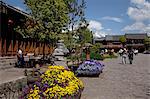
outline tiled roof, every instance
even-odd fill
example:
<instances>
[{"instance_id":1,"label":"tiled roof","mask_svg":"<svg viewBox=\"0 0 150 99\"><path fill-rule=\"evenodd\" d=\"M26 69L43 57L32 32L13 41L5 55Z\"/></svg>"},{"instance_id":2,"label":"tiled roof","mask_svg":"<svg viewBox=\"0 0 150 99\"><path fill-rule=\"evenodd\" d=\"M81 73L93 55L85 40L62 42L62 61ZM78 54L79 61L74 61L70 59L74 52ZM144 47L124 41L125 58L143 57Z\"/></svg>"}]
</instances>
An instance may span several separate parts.
<instances>
[{"instance_id":1,"label":"tiled roof","mask_svg":"<svg viewBox=\"0 0 150 99\"><path fill-rule=\"evenodd\" d=\"M19 13L28 17L29 17L31 16L27 13L23 11L12 6L5 3L1 1L0 2L0 6L4 6Z\"/></svg>"},{"instance_id":2,"label":"tiled roof","mask_svg":"<svg viewBox=\"0 0 150 99\"><path fill-rule=\"evenodd\" d=\"M106 35L106 37L96 38L93 40L98 41L104 41L102 40L111 41L117 41L118 42L121 36L124 36L128 39L144 39L149 36L145 33L141 34L143 33L139 34L140 33L135 34L131 33L132 34L118 35Z\"/></svg>"},{"instance_id":3,"label":"tiled roof","mask_svg":"<svg viewBox=\"0 0 150 99\"><path fill-rule=\"evenodd\" d=\"M105 41L119 41L119 38L124 35L107 35L105 39L107 40Z\"/></svg>"},{"instance_id":4,"label":"tiled roof","mask_svg":"<svg viewBox=\"0 0 150 99\"><path fill-rule=\"evenodd\" d=\"M94 38L95 41L101 41L105 40L105 37L100 37L102 38Z\"/></svg>"},{"instance_id":5,"label":"tiled roof","mask_svg":"<svg viewBox=\"0 0 150 99\"><path fill-rule=\"evenodd\" d=\"M144 39L149 36L145 33L141 34L136 33L138 34L125 34L125 37L128 39Z\"/></svg>"}]
</instances>

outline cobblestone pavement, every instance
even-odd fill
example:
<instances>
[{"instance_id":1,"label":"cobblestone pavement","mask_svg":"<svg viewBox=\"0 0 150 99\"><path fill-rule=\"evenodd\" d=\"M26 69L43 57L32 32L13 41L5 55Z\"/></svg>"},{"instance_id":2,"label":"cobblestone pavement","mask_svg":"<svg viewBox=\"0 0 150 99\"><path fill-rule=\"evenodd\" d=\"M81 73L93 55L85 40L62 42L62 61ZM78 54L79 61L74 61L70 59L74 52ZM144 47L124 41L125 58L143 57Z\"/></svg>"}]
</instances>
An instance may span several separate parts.
<instances>
[{"instance_id":1,"label":"cobblestone pavement","mask_svg":"<svg viewBox=\"0 0 150 99\"><path fill-rule=\"evenodd\" d=\"M147 55L142 54L138 54L140 55L135 56L134 61L132 65L128 64L123 65L122 63L121 65L121 58L105 60L104 62L106 66L105 67L103 72L99 77L95 78L81 77L85 85L85 88L82 94L82 95L81 99L150 99L150 55L146 54Z\"/></svg>"},{"instance_id":2,"label":"cobblestone pavement","mask_svg":"<svg viewBox=\"0 0 150 99\"><path fill-rule=\"evenodd\" d=\"M10 69L0 70L0 84L12 81L22 78L26 77L24 75L24 69L18 68L12 68Z\"/></svg>"},{"instance_id":3,"label":"cobblestone pavement","mask_svg":"<svg viewBox=\"0 0 150 99\"><path fill-rule=\"evenodd\" d=\"M0 69L0 84L11 81L15 80L26 77L24 76L24 72L25 68L11 68L9 69L3 69L5 70ZM66 66L65 62L66 63L67 62L63 61L55 61L55 64L58 65ZM28 68L28 70L32 70L32 68Z\"/></svg>"}]
</instances>

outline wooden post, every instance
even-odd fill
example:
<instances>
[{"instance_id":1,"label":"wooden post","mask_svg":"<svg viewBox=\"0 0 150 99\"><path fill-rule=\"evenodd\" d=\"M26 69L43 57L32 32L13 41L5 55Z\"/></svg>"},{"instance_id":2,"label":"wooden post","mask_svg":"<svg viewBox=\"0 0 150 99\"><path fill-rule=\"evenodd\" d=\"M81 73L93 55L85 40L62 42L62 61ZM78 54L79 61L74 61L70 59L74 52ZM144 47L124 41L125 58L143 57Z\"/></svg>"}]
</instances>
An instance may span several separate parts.
<instances>
[{"instance_id":1,"label":"wooden post","mask_svg":"<svg viewBox=\"0 0 150 99\"><path fill-rule=\"evenodd\" d=\"M31 53L29 52L30 46L30 41L27 41L27 53Z\"/></svg>"},{"instance_id":2,"label":"wooden post","mask_svg":"<svg viewBox=\"0 0 150 99\"><path fill-rule=\"evenodd\" d=\"M4 56L6 56L7 52L6 54L6 39L4 39L4 47L3 48L4 52Z\"/></svg>"},{"instance_id":3,"label":"wooden post","mask_svg":"<svg viewBox=\"0 0 150 99\"><path fill-rule=\"evenodd\" d=\"M45 57L45 42L44 42L42 47L43 49L42 55Z\"/></svg>"},{"instance_id":4,"label":"wooden post","mask_svg":"<svg viewBox=\"0 0 150 99\"><path fill-rule=\"evenodd\" d=\"M25 41L25 51L27 54L28 48L28 41Z\"/></svg>"},{"instance_id":5,"label":"wooden post","mask_svg":"<svg viewBox=\"0 0 150 99\"><path fill-rule=\"evenodd\" d=\"M33 52L33 41L31 39L30 51L32 54Z\"/></svg>"},{"instance_id":6,"label":"wooden post","mask_svg":"<svg viewBox=\"0 0 150 99\"><path fill-rule=\"evenodd\" d=\"M11 40L6 40L8 41L7 44L8 46L7 55L11 55L12 53L12 44Z\"/></svg>"},{"instance_id":7,"label":"wooden post","mask_svg":"<svg viewBox=\"0 0 150 99\"><path fill-rule=\"evenodd\" d=\"M11 40L11 56L13 56L13 40Z\"/></svg>"},{"instance_id":8,"label":"wooden post","mask_svg":"<svg viewBox=\"0 0 150 99\"><path fill-rule=\"evenodd\" d=\"M19 44L18 46L18 40L16 40L16 46L15 51L15 55L17 55L17 51L19 47L18 48Z\"/></svg>"},{"instance_id":9,"label":"wooden post","mask_svg":"<svg viewBox=\"0 0 150 99\"><path fill-rule=\"evenodd\" d=\"M39 53L41 56L42 48L41 50L42 45L40 41L39 46Z\"/></svg>"},{"instance_id":10,"label":"wooden post","mask_svg":"<svg viewBox=\"0 0 150 99\"><path fill-rule=\"evenodd\" d=\"M0 56L2 56L2 38L0 38Z\"/></svg>"},{"instance_id":11,"label":"wooden post","mask_svg":"<svg viewBox=\"0 0 150 99\"><path fill-rule=\"evenodd\" d=\"M31 53L31 48L32 42L30 40L28 43L28 53Z\"/></svg>"},{"instance_id":12,"label":"wooden post","mask_svg":"<svg viewBox=\"0 0 150 99\"><path fill-rule=\"evenodd\" d=\"M34 40L33 45L33 50L35 54L36 48L36 42Z\"/></svg>"},{"instance_id":13,"label":"wooden post","mask_svg":"<svg viewBox=\"0 0 150 99\"><path fill-rule=\"evenodd\" d=\"M23 43L22 48L24 56L26 53L25 48L25 44L26 44L24 40Z\"/></svg>"}]
</instances>

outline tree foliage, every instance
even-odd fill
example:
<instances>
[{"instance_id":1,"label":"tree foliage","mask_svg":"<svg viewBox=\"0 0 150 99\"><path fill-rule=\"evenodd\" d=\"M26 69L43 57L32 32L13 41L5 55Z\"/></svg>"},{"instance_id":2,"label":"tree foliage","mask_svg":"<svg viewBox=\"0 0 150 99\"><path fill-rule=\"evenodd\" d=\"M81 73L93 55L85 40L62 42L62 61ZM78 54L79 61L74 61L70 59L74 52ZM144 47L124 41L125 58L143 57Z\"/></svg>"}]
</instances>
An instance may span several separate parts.
<instances>
[{"instance_id":1,"label":"tree foliage","mask_svg":"<svg viewBox=\"0 0 150 99\"><path fill-rule=\"evenodd\" d=\"M146 45L150 45L150 38L148 37L147 36L144 40L144 44Z\"/></svg>"},{"instance_id":2,"label":"tree foliage","mask_svg":"<svg viewBox=\"0 0 150 99\"><path fill-rule=\"evenodd\" d=\"M85 0L78 0L80 1L76 0L76 1L77 2L72 5L72 9L74 12L70 14L70 22L68 26L69 29L67 30L72 30L67 32L68 34L67 33L68 37L68 40L67 38L68 42L67 44L69 49L71 49L76 45L78 45L76 43L78 42L80 34L78 31L79 28L83 27L83 23L85 26L85 20L86 22L84 15L85 5L86 7L85 2Z\"/></svg>"},{"instance_id":3,"label":"tree foliage","mask_svg":"<svg viewBox=\"0 0 150 99\"><path fill-rule=\"evenodd\" d=\"M85 27L81 27L78 29L79 37L78 43L83 43L81 44L88 43L92 43L93 38L93 34L92 33L87 27L88 26L83 26Z\"/></svg>"},{"instance_id":4,"label":"tree foliage","mask_svg":"<svg viewBox=\"0 0 150 99\"><path fill-rule=\"evenodd\" d=\"M150 37L146 37L144 40L145 48L146 50L150 50Z\"/></svg>"},{"instance_id":5,"label":"tree foliage","mask_svg":"<svg viewBox=\"0 0 150 99\"><path fill-rule=\"evenodd\" d=\"M18 26L17 31L20 32L26 36L31 36L29 37L36 38L42 40L48 39L47 40L51 39L55 39L57 38L57 34L63 32L61 31L67 28L70 21L70 15L71 13L75 13L75 10L74 10L72 5L76 3L76 0L25 0L24 4L25 3L26 4L28 8L28 12L30 12L30 16L32 17L28 17L25 21L26 21L24 25L25 26L19 27Z\"/></svg>"},{"instance_id":6,"label":"tree foliage","mask_svg":"<svg viewBox=\"0 0 150 99\"><path fill-rule=\"evenodd\" d=\"M125 36L121 36L119 39L119 41L123 44L127 43L126 42L126 40Z\"/></svg>"},{"instance_id":7,"label":"tree foliage","mask_svg":"<svg viewBox=\"0 0 150 99\"><path fill-rule=\"evenodd\" d=\"M91 52L96 53L100 54L98 53L100 53L100 49L102 45L101 43L97 43L95 44L90 48L91 50Z\"/></svg>"}]
</instances>

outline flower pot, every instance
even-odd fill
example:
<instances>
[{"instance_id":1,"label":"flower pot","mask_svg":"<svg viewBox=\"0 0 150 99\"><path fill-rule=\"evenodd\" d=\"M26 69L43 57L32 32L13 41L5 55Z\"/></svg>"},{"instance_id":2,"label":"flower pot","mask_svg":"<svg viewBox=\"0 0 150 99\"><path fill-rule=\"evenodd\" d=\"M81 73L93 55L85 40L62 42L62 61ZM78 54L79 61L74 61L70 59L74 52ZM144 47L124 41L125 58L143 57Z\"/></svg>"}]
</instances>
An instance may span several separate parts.
<instances>
[{"instance_id":1,"label":"flower pot","mask_svg":"<svg viewBox=\"0 0 150 99\"><path fill-rule=\"evenodd\" d=\"M79 92L72 96L67 95L67 96L60 98L63 99L80 99L82 94L83 89L80 89Z\"/></svg>"},{"instance_id":2,"label":"flower pot","mask_svg":"<svg viewBox=\"0 0 150 99\"><path fill-rule=\"evenodd\" d=\"M84 62L80 65L79 66L79 67L76 72L77 76L88 76L93 77L91 76L96 77L97 77L101 74L99 73L103 73L102 72L104 65L101 63L94 60L89 60Z\"/></svg>"}]
</instances>

